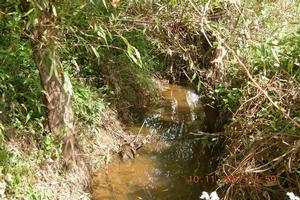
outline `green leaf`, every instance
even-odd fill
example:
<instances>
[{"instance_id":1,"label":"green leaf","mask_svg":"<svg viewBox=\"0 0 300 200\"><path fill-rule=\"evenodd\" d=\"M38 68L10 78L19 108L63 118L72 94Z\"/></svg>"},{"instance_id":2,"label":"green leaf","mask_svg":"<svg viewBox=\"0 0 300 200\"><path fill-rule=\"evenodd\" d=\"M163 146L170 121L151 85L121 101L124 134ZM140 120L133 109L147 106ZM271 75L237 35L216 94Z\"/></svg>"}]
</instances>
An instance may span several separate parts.
<instances>
[{"instance_id":1,"label":"green leaf","mask_svg":"<svg viewBox=\"0 0 300 200\"><path fill-rule=\"evenodd\" d=\"M27 16L34 11L34 8L30 9L27 13L26 11L25 15L22 16L25 17Z\"/></svg>"},{"instance_id":2,"label":"green leaf","mask_svg":"<svg viewBox=\"0 0 300 200\"><path fill-rule=\"evenodd\" d=\"M189 66L191 70L194 70L195 66L194 63L190 57L189 62Z\"/></svg>"},{"instance_id":3,"label":"green leaf","mask_svg":"<svg viewBox=\"0 0 300 200\"><path fill-rule=\"evenodd\" d=\"M141 68L143 67L143 65L140 53L139 53L138 49L137 49L129 43L127 39L125 37L121 36L120 36L124 42L127 46L127 54L130 59Z\"/></svg>"},{"instance_id":4,"label":"green leaf","mask_svg":"<svg viewBox=\"0 0 300 200\"><path fill-rule=\"evenodd\" d=\"M57 17L57 13L56 9L54 5L52 5L52 8L53 14L56 18Z\"/></svg>"},{"instance_id":5,"label":"green leaf","mask_svg":"<svg viewBox=\"0 0 300 200\"><path fill-rule=\"evenodd\" d=\"M175 8L176 7L178 3L177 0L171 0L170 2L172 7Z\"/></svg>"},{"instance_id":6,"label":"green leaf","mask_svg":"<svg viewBox=\"0 0 300 200\"><path fill-rule=\"evenodd\" d=\"M104 29L100 26L94 25L94 28L98 36L100 36L104 40L106 45L108 45L106 34Z\"/></svg>"},{"instance_id":7,"label":"green leaf","mask_svg":"<svg viewBox=\"0 0 300 200\"><path fill-rule=\"evenodd\" d=\"M292 60L289 60L287 66L288 71L291 72L292 72L292 71L294 64Z\"/></svg>"},{"instance_id":8,"label":"green leaf","mask_svg":"<svg viewBox=\"0 0 300 200\"><path fill-rule=\"evenodd\" d=\"M192 81L197 77L197 73L194 73L192 77Z\"/></svg>"},{"instance_id":9,"label":"green leaf","mask_svg":"<svg viewBox=\"0 0 300 200\"><path fill-rule=\"evenodd\" d=\"M40 11L43 11L43 7L38 3L36 1L36 6L38 7Z\"/></svg>"},{"instance_id":10,"label":"green leaf","mask_svg":"<svg viewBox=\"0 0 300 200\"><path fill-rule=\"evenodd\" d=\"M31 113L28 113L26 116L25 124L27 124L28 120L29 121L31 117Z\"/></svg>"},{"instance_id":11,"label":"green leaf","mask_svg":"<svg viewBox=\"0 0 300 200\"><path fill-rule=\"evenodd\" d=\"M91 45L91 48L96 57L99 59L100 57L99 53L97 51L94 46Z\"/></svg>"},{"instance_id":12,"label":"green leaf","mask_svg":"<svg viewBox=\"0 0 300 200\"><path fill-rule=\"evenodd\" d=\"M106 0L102 0L102 2L105 8L108 9L106 2Z\"/></svg>"},{"instance_id":13,"label":"green leaf","mask_svg":"<svg viewBox=\"0 0 300 200\"><path fill-rule=\"evenodd\" d=\"M277 54L276 49L272 48L271 47L271 51L273 55L273 56L277 62L278 63L280 63L280 61L278 57L278 52Z\"/></svg>"},{"instance_id":14,"label":"green leaf","mask_svg":"<svg viewBox=\"0 0 300 200\"><path fill-rule=\"evenodd\" d=\"M201 80L199 80L197 86L197 91L200 92L201 87L202 83Z\"/></svg>"}]
</instances>

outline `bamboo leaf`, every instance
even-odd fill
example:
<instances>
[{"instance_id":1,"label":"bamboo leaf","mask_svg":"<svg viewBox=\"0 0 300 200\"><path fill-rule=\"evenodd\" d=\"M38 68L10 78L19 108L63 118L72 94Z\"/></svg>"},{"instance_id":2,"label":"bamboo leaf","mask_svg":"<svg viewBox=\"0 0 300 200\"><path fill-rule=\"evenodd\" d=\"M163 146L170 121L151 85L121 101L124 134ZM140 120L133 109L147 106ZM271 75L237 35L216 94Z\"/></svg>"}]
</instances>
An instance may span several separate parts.
<instances>
[{"instance_id":1,"label":"bamboo leaf","mask_svg":"<svg viewBox=\"0 0 300 200\"><path fill-rule=\"evenodd\" d=\"M31 113L28 113L26 116L25 124L27 124L31 117Z\"/></svg>"},{"instance_id":2,"label":"bamboo leaf","mask_svg":"<svg viewBox=\"0 0 300 200\"><path fill-rule=\"evenodd\" d=\"M197 86L197 91L200 92L202 82L200 81L202 80L199 80Z\"/></svg>"},{"instance_id":3,"label":"bamboo leaf","mask_svg":"<svg viewBox=\"0 0 300 200\"><path fill-rule=\"evenodd\" d=\"M273 56L277 62L278 63L280 63L280 61L278 57L278 54L276 50L277 49L271 48L271 53L272 51Z\"/></svg>"},{"instance_id":4,"label":"bamboo leaf","mask_svg":"<svg viewBox=\"0 0 300 200\"><path fill-rule=\"evenodd\" d=\"M105 8L108 9L106 2L106 0L102 0L102 2Z\"/></svg>"},{"instance_id":5,"label":"bamboo leaf","mask_svg":"<svg viewBox=\"0 0 300 200\"><path fill-rule=\"evenodd\" d=\"M94 25L94 28L98 36L100 36L104 41L107 46L108 44L106 34L104 29L100 26Z\"/></svg>"},{"instance_id":6,"label":"bamboo leaf","mask_svg":"<svg viewBox=\"0 0 300 200\"><path fill-rule=\"evenodd\" d=\"M125 37L121 36L120 36L124 42L127 46L127 54L130 59L141 68L143 67L143 64L140 53L135 47L131 45Z\"/></svg>"},{"instance_id":7,"label":"bamboo leaf","mask_svg":"<svg viewBox=\"0 0 300 200\"><path fill-rule=\"evenodd\" d=\"M94 46L91 45L91 48L93 52L97 58L100 58L100 56L98 52L97 51Z\"/></svg>"},{"instance_id":8,"label":"bamboo leaf","mask_svg":"<svg viewBox=\"0 0 300 200\"><path fill-rule=\"evenodd\" d=\"M192 81L195 80L196 76L197 78L197 73L194 73L192 77Z\"/></svg>"},{"instance_id":9,"label":"bamboo leaf","mask_svg":"<svg viewBox=\"0 0 300 200\"><path fill-rule=\"evenodd\" d=\"M34 10L34 8L30 9L27 13L26 11L25 15L22 16L25 17L32 13Z\"/></svg>"},{"instance_id":10,"label":"bamboo leaf","mask_svg":"<svg viewBox=\"0 0 300 200\"><path fill-rule=\"evenodd\" d=\"M54 5L52 5L52 8L53 14L56 18L57 17L57 13L56 9Z\"/></svg>"}]
</instances>

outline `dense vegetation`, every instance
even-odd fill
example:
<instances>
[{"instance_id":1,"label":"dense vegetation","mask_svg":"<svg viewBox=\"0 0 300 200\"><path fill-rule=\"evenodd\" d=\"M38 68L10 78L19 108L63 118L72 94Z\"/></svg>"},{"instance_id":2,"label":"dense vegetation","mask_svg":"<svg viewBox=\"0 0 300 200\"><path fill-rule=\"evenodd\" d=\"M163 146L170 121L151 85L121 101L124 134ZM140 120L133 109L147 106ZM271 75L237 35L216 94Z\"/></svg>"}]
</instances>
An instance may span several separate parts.
<instances>
[{"instance_id":1,"label":"dense vegetation","mask_svg":"<svg viewBox=\"0 0 300 200\"><path fill-rule=\"evenodd\" d=\"M295 192L299 194L300 156L300 84L300 3L294 0L232 1L221 0L209 1L175 0L139 1L107 1L85 0L65 1L43 0L0 0L0 188L0 198L33 199L68 198L59 196L69 188L67 172L75 168L74 172L81 179L98 166L100 161L107 161L110 153L96 152L101 146L99 142L102 132L101 127L116 120L109 108L117 110L119 118L124 122L130 122L134 111L144 109L151 99L158 96L157 87L153 79L167 79L173 82L190 82L201 93L205 94L210 100L210 104L221 112L216 126L225 134L225 150L216 173L221 176L240 177L229 184L221 184L217 191L225 199L252 199L285 199L277 193ZM244 177L254 177L258 176L276 175L280 183L270 181L258 185L245 181ZM53 176L42 178L45 167L49 171L53 170ZM86 193L73 193L78 198L88 198ZM53 184L47 185L51 178L59 182L61 186ZM85 181L81 181L83 187L89 185ZM97 163L91 163L92 158L96 159ZM274 184L269 189L266 184Z\"/></svg>"}]
</instances>

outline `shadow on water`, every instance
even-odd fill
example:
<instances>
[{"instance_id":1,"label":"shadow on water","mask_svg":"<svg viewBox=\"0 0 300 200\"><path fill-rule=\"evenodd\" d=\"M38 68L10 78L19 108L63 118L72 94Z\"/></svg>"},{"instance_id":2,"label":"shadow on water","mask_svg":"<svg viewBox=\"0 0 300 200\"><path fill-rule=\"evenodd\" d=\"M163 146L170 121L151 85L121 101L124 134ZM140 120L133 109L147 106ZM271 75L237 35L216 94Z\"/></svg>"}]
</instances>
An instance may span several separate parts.
<instances>
[{"instance_id":1,"label":"shadow on water","mask_svg":"<svg viewBox=\"0 0 300 200\"><path fill-rule=\"evenodd\" d=\"M143 199L168 199L172 200L181 199L198 199L203 191L212 191L216 185L215 180L210 179L215 167L215 156L210 142L202 139L193 137L189 132L204 131L211 129L211 124L207 125L207 121L212 121L216 119L210 119L209 113L204 111L206 109L201 103L201 97L191 90L182 86L176 85L170 85L163 93L164 101L157 107L152 108L145 116L142 122L127 128L129 132L138 133L143 123L144 125L140 134L148 135L152 135L153 141L139 150L137 158L133 160L123 161L117 159L108 165L106 169L101 170L94 182L93 199L116 199L120 200Z\"/></svg>"}]
</instances>

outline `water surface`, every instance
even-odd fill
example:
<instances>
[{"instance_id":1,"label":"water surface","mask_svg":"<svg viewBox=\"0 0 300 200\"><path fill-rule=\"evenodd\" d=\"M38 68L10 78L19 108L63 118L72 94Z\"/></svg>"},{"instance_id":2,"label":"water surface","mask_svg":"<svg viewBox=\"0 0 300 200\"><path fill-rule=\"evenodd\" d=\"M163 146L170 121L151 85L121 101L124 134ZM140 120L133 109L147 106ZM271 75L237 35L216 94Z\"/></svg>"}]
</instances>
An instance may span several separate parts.
<instances>
[{"instance_id":1,"label":"water surface","mask_svg":"<svg viewBox=\"0 0 300 200\"><path fill-rule=\"evenodd\" d=\"M138 155L134 160L122 161L117 158L104 169L100 170L98 175L94 181L93 199L98 200L131 200L135 199L164 200L181 200L198 199L203 190L208 191L212 188L212 183L206 180L206 176L210 175L213 170L210 150L204 141L194 137L188 133L207 129L205 122L208 119L202 105L200 96L190 89L179 85L169 85L162 93L163 100L158 106L152 107L142 120L131 127L127 127L127 131L135 134L152 135L153 141L142 148L138 151ZM190 180L190 176L197 176L196 183Z\"/></svg>"}]
</instances>

